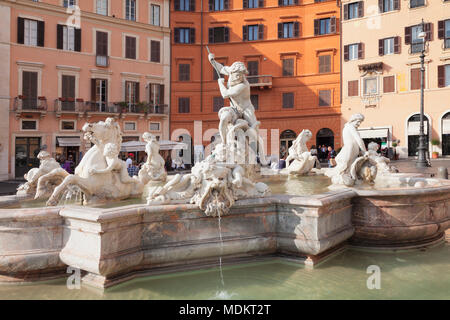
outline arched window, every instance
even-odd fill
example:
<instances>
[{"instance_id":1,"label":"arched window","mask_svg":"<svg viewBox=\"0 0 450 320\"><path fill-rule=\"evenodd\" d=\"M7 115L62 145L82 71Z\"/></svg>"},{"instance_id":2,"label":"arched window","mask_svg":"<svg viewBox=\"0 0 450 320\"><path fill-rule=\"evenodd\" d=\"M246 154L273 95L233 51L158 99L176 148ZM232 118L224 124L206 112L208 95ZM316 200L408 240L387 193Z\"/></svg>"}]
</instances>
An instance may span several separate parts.
<instances>
[{"instance_id":1,"label":"arched window","mask_svg":"<svg viewBox=\"0 0 450 320\"><path fill-rule=\"evenodd\" d=\"M408 135L408 156L418 156L418 151L420 132L420 114L415 114L408 119L408 125L407 129ZM426 137L426 146L429 150L429 144L428 146L429 138L428 134L429 132L429 119L424 115L424 133Z\"/></svg>"}]
</instances>

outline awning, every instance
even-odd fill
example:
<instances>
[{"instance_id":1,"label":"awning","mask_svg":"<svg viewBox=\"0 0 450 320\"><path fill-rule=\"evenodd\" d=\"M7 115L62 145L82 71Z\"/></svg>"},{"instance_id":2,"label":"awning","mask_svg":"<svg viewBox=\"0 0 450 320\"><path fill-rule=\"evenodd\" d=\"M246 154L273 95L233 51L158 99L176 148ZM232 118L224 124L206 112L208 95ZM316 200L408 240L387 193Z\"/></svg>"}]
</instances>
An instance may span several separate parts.
<instances>
[{"instance_id":1,"label":"awning","mask_svg":"<svg viewBox=\"0 0 450 320\"><path fill-rule=\"evenodd\" d=\"M442 122L442 128L443 134L450 134L450 119L443 119Z\"/></svg>"},{"instance_id":2,"label":"awning","mask_svg":"<svg viewBox=\"0 0 450 320\"><path fill-rule=\"evenodd\" d=\"M121 151L122 152L134 152L145 151L146 142L136 141L131 141L123 143L122 142ZM160 141L159 142L160 146L160 150L181 150L181 149L185 150L189 147L186 143L170 141L166 140L162 140Z\"/></svg>"},{"instance_id":3,"label":"awning","mask_svg":"<svg viewBox=\"0 0 450 320\"><path fill-rule=\"evenodd\" d=\"M58 145L61 147L77 147L81 146L81 138L77 137L57 137Z\"/></svg>"},{"instance_id":4,"label":"awning","mask_svg":"<svg viewBox=\"0 0 450 320\"><path fill-rule=\"evenodd\" d=\"M389 129L385 128L380 128L382 129L364 129L358 130L359 133L361 138L363 139L378 138L388 138Z\"/></svg>"},{"instance_id":5,"label":"awning","mask_svg":"<svg viewBox=\"0 0 450 320\"><path fill-rule=\"evenodd\" d=\"M420 135L420 122L418 121L410 121L412 122L408 122L408 135ZM428 133L428 129L427 120L424 120L424 134L427 135Z\"/></svg>"}]
</instances>

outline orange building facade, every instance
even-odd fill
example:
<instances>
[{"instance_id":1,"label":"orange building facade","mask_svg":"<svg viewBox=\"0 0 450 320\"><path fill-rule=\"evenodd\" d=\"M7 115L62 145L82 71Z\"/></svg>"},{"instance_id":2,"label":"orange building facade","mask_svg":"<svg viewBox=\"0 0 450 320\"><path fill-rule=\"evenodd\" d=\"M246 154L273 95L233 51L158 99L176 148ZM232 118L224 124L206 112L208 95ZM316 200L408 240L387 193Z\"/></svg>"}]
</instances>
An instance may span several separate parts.
<instances>
[{"instance_id":1,"label":"orange building facade","mask_svg":"<svg viewBox=\"0 0 450 320\"><path fill-rule=\"evenodd\" d=\"M55 158L71 156L76 164L90 146L83 139L81 129L86 122L95 122L110 117L116 118L122 128L124 141L139 140L143 132L149 131L162 139L169 139L170 51L169 0L52 0L38 1L20 0L14 1L0 0L1 22L0 48L2 73L1 77L0 108L2 116L0 120L0 180L20 178L31 168L39 165L36 155L41 150L46 150Z\"/></svg>"},{"instance_id":2,"label":"orange building facade","mask_svg":"<svg viewBox=\"0 0 450 320\"><path fill-rule=\"evenodd\" d=\"M208 146L212 136L217 133L218 123L217 111L223 106L214 70L208 62L206 45L216 56L216 61L229 66L235 61L244 61L249 71L248 79L251 86L252 101L256 109L256 115L261 124L261 134L267 143L266 154L278 156L284 152L303 129L309 129L314 135L308 145L330 145L340 148L340 44L339 25L340 9L337 1L321 1L307 0L298 2L294 0L241 0L237 1L219 0L176 0L171 3L172 59L170 132L172 141L182 136L185 142L191 142L194 147L199 145ZM189 155L183 154L184 162L189 161Z\"/></svg>"}]
</instances>

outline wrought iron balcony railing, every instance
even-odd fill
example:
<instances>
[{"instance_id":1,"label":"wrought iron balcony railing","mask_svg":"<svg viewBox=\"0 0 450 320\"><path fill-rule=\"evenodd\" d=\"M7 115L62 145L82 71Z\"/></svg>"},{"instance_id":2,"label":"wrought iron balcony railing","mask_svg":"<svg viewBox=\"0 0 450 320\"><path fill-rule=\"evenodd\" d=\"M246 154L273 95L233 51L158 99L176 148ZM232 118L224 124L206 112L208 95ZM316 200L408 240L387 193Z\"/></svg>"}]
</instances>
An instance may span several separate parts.
<instances>
[{"instance_id":1,"label":"wrought iron balcony railing","mask_svg":"<svg viewBox=\"0 0 450 320\"><path fill-rule=\"evenodd\" d=\"M84 100L80 99L64 98L60 98L55 100L54 104L56 113L73 112L83 112L85 111L84 104Z\"/></svg>"},{"instance_id":2,"label":"wrought iron balcony railing","mask_svg":"<svg viewBox=\"0 0 450 320\"><path fill-rule=\"evenodd\" d=\"M104 67L108 67L109 65L109 58L108 56L98 55L96 57L96 66Z\"/></svg>"},{"instance_id":3,"label":"wrought iron balcony railing","mask_svg":"<svg viewBox=\"0 0 450 320\"><path fill-rule=\"evenodd\" d=\"M97 101L99 102L93 101L89 101L85 102L85 111L87 112L100 113L120 113L121 111L120 106L117 105L113 103L105 102Z\"/></svg>"},{"instance_id":4,"label":"wrought iron balcony railing","mask_svg":"<svg viewBox=\"0 0 450 320\"><path fill-rule=\"evenodd\" d=\"M47 111L47 101L46 97L30 98L29 98L25 96L19 96L14 98L14 107L13 105L14 111L34 111L43 112Z\"/></svg>"},{"instance_id":5,"label":"wrought iron balcony railing","mask_svg":"<svg viewBox=\"0 0 450 320\"><path fill-rule=\"evenodd\" d=\"M272 86L272 75L259 75L255 76L247 76L247 80L249 83L251 87L271 86Z\"/></svg>"}]
</instances>

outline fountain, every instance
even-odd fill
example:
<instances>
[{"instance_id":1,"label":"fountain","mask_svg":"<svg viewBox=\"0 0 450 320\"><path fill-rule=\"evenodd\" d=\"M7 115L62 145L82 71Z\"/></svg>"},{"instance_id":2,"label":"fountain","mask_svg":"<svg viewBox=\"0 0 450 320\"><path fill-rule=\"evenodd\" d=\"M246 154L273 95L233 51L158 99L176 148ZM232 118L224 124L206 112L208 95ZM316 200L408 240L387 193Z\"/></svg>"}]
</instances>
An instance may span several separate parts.
<instances>
[{"instance_id":1,"label":"fountain","mask_svg":"<svg viewBox=\"0 0 450 320\"><path fill-rule=\"evenodd\" d=\"M450 183L446 180L426 178L420 175L397 173L386 158L379 156L373 144L366 149L356 129L365 118L360 114L354 115L343 129L344 146L336 159L336 168L313 168L316 160L308 151L305 143L311 135L305 128L289 154L290 163L281 175L261 176L257 156L264 166L265 155L258 132L259 128L251 101L245 66L237 61L231 67L219 65L210 53L209 60L217 71L228 76L228 86L221 77L218 81L222 96L229 99L231 105L219 111L221 140L207 158L193 166L191 174L167 176L156 139L148 133L144 134L148 159L137 177L129 178L122 162L117 157L121 142L121 129L112 117L97 123L87 123L83 128L85 139L93 144L72 176L55 166L45 153L41 153L41 167L27 174L27 184L19 188L18 195L0 197L0 249L0 282L17 282L41 280L65 276L67 266L81 269L84 283L95 287L106 288L140 276L215 266L218 262L235 263L249 260L254 261L269 257L284 257L312 267L342 251L349 245L376 248L415 248L444 241L444 231L450 227ZM327 183L321 192L302 193L301 186L280 194L275 192L277 184L313 185ZM27 208L25 199L48 199L47 204ZM82 199L82 204L63 204L65 196L70 194ZM136 203L126 204L133 197Z\"/></svg>"}]
</instances>

